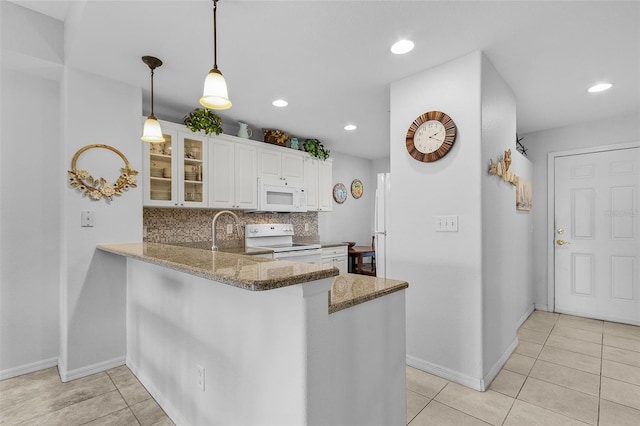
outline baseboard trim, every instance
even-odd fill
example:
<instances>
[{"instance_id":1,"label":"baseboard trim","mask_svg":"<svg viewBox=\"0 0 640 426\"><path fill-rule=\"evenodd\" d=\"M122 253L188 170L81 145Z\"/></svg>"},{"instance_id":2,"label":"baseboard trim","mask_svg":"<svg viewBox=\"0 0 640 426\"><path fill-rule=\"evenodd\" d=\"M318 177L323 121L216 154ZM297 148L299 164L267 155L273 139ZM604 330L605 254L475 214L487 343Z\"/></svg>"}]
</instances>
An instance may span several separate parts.
<instances>
[{"instance_id":1,"label":"baseboard trim","mask_svg":"<svg viewBox=\"0 0 640 426\"><path fill-rule=\"evenodd\" d=\"M4 380L48 368L53 367L58 365L58 358L50 358L47 359L3 370L0 371L0 380Z\"/></svg>"},{"instance_id":2,"label":"baseboard trim","mask_svg":"<svg viewBox=\"0 0 640 426\"><path fill-rule=\"evenodd\" d=\"M479 378L474 378L453 370L409 355L406 355L406 364L410 366L446 379L448 380L479 391L484 390L484 381Z\"/></svg>"},{"instance_id":3,"label":"baseboard trim","mask_svg":"<svg viewBox=\"0 0 640 426\"><path fill-rule=\"evenodd\" d=\"M67 382L84 377L113 368L125 365L125 357L122 356L87 366L67 371L61 364L59 367L59 371L62 382Z\"/></svg>"},{"instance_id":4,"label":"baseboard trim","mask_svg":"<svg viewBox=\"0 0 640 426\"><path fill-rule=\"evenodd\" d=\"M521 317L516 324L516 330L518 330L522 324L526 321L536 308L535 309L535 305L532 304L527 310Z\"/></svg>"},{"instance_id":5,"label":"baseboard trim","mask_svg":"<svg viewBox=\"0 0 640 426\"><path fill-rule=\"evenodd\" d=\"M183 425L188 426L189 424L180 414L179 410L158 391L155 387L151 385L151 381L139 371L137 367L128 359L126 364L130 371L137 377L139 381L147 390L158 404L165 412L175 425Z\"/></svg>"},{"instance_id":6,"label":"baseboard trim","mask_svg":"<svg viewBox=\"0 0 640 426\"><path fill-rule=\"evenodd\" d=\"M485 376L482 382L483 389L480 390L485 391L488 386L495 378L517 347L519 342L517 335L514 340L505 351L502 355ZM531 308L529 313L533 311L533 304ZM528 317L528 313L525 317L525 321Z\"/></svg>"},{"instance_id":7,"label":"baseboard trim","mask_svg":"<svg viewBox=\"0 0 640 426\"><path fill-rule=\"evenodd\" d=\"M544 312L549 312L547 304L534 304L535 310L546 311Z\"/></svg>"}]
</instances>

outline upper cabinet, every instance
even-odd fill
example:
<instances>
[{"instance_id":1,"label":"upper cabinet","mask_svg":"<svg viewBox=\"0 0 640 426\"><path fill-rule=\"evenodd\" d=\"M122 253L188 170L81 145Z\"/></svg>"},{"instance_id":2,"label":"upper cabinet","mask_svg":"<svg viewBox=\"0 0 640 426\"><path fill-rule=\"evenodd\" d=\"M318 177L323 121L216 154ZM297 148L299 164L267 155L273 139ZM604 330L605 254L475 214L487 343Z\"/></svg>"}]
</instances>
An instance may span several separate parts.
<instances>
[{"instance_id":1,"label":"upper cabinet","mask_svg":"<svg viewBox=\"0 0 640 426\"><path fill-rule=\"evenodd\" d=\"M304 152L266 144L256 141L223 134L209 137L202 133L191 133L182 125L161 121L165 142L158 144L143 143L143 174L144 206L236 209L251 210L257 208L257 177L305 182L309 211L330 211L332 207L332 160L322 161L312 158Z\"/></svg>"},{"instance_id":2,"label":"upper cabinet","mask_svg":"<svg viewBox=\"0 0 640 426\"><path fill-rule=\"evenodd\" d=\"M143 144L143 159L144 205L149 206L172 207L207 207L206 192L208 165L206 161L207 149L206 138L189 133L179 131L176 126L166 122L161 122L165 143Z\"/></svg>"},{"instance_id":3,"label":"upper cabinet","mask_svg":"<svg viewBox=\"0 0 640 426\"><path fill-rule=\"evenodd\" d=\"M311 157L307 157L304 162L304 179L307 192L307 207L309 211L332 211L332 161L328 160L322 161Z\"/></svg>"},{"instance_id":4,"label":"upper cabinet","mask_svg":"<svg viewBox=\"0 0 640 426\"><path fill-rule=\"evenodd\" d=\"M209 197L209 207L216 208L239 209L257 209L257 148L251 144L232 140L223 134L210 140L210 157L211 171Z\"/></svg>"},{"instance_id":5,"label":"upper cabinet","mask_svg":"<svg viewBox=\"0 0 640 426\"><path fill-rule=\"evenodd\" d=\"M283 148L261 147L258 152L258 176L262 178L266 178L286 180L295 180L304 181L304 158L309 155L302 152L291 150L287 153Z\"/></svg>"},{"instance_id":6,"label":"upper cabinet","mask_svg":"<svg viewBox=\"0 0 640 426\"><path fill-rule=\"evenodd\" d=\"M209 170L208 153L209 145L206 137L190 133L178 132L179 150L178 175L180 184L179 195L179 205L190 207L207 207L207 188L209 180Z\"/></svg>"}]
</instances>

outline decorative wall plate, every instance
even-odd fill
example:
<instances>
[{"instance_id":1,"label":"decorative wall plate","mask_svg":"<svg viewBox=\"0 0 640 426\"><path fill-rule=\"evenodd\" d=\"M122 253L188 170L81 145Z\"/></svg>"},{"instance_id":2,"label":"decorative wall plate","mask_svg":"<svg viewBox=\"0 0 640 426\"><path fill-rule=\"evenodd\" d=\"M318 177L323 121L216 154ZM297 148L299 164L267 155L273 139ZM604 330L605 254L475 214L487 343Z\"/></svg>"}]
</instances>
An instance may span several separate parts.
<instances>
[{"instance_id":1,"label":"decorative wall plate","mask_svg":"<svg viewBox=\"0 0 640 426\"><path fill-rule=\"evenodd\" d=\"M351 186L351 193L353 197L353 198L358 199L362 196L363 192L363 186L362 182L358 179L356 179L352 181Z\"/></svg>"},{"instance_id":2,"label":"decorative wall plate","mask_svg":"<svg viewBox=\"0 0 640 426\"><path fill-rule=\"evenodd\" d=\"M122 195L123 192L136 187L137 177L138 171L133 170L127 159L120 151L113 147L101 144L92 144L84 147L76 152L72 160L71 167L73 169L68 171L70 186L76 188L83 193L83 196L87 196L92 200L97 201L103 198L112 201L114 195ZM81 154L88 150L95 148L101 148L109 150L115 153L123 160L125 167L120 169L120 176L114 184L110 183L104 178L93 178L87 170L82 169L78 170L76 166L77 161Z\"/></svg>"},{"instance_id":3,"label":"decorative wall plate","mask_svg":"<svg viewBox=\"0 0 640 426\"><path fill-rule=\"evenodd\" d=\"M344 184L340 183L338 183L334 186L333 191L333 197L336 203L340 204L344 203L347 197L347 190Z\"/></svg>"}]
</instances>

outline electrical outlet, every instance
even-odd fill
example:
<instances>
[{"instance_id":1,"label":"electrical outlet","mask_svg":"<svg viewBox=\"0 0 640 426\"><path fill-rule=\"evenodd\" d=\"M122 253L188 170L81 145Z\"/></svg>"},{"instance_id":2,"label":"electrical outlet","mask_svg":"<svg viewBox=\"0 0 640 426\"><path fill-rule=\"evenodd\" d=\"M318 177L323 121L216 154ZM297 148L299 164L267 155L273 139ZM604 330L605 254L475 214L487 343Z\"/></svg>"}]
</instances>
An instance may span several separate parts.
<instances>
[{"instance_id":1,"label":"electrical outlet","mask_svg":"<svg viewBox=\"0 0 640 426\"><path fill-rule=\"evenodd\" d=\"M231 224L227 224L226 227L226 233L229 235L231 235L233 231L233 225Z\"/></svg>"},{"instance_id":2,"label":"electrical outlet","mask_svg":"<svg viewBox=\"0 0 640 426\"><path fill-rule=\"evenodd\" d=\"M309 230L309 225L310 224L306 223L305 222L304 227L305 232L308 232Z\"/></svg>"},{"instance_id":3,"label":"electrical outlet","mask_svg":"<svg viewBox=\"0 0 640 426\"><path fill-rule=\"evenodd\" d=\"M200 389L200 390L204 392L205 390L205 371L204 367L200 365L196 365L197 375L197 385Z\"/></svg>"},{"instance_id":4,"label":"electrical outlet","mask_svg":"<svg viewBox=\"0 0 640 426\"><path fill-rule=\"evenodd\" d=\"M143 226L143 238L146 238L147 236L147 226L145 226L147 225Z\"/></svg>"},{"instance_id":5,"label":"electrical outlet","mask_svg":"<svg viewBox=\"0 0 640 426\"><path fill-rule=\"evenodd\" d=\"M458 232L458 216L436 216L436 220L435 229L438 232Z\"/></svg>"},{"instance_id":6,"label":"electrical outlet","mask_svg":"<svg viewBox=\"0 0 640 426\"><path fill-rule=\"evenodd\" d=\"M84 227L93 227L95 222L95 212L93 211L82 211L81 214L81 226Z\"/></svg>"}]
</instances>

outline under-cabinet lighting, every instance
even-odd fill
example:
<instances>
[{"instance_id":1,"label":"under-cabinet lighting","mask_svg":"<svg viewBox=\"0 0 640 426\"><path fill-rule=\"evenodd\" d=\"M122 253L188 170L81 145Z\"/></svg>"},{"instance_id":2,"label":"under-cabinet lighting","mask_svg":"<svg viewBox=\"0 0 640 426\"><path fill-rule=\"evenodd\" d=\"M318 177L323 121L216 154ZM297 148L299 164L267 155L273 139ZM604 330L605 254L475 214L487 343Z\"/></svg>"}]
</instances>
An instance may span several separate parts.
<instances>
[{"instance_id":1,"label":"under-cabinet lighting","mask_svg":"<svg viewBox=\"0 0 640 426\"><path fill-rule=\"evenodd\" d=\"M285 100L281 99L277 99L272 102L272 105L278 107L286 107L288 104L289 103Z\"/></svg>"},{"instance_id":2,"label":"under-cabinet lighting","mask_svg":"<svg viewBox=\"0 0 640 426\"><path fill-rule=\"evenodd\" d=\"M355 130L356 128L357 130L357 126L353 124L349 124L345 126L344 125L344 130L351 131Z\"/></svg>"}]
</instances>

